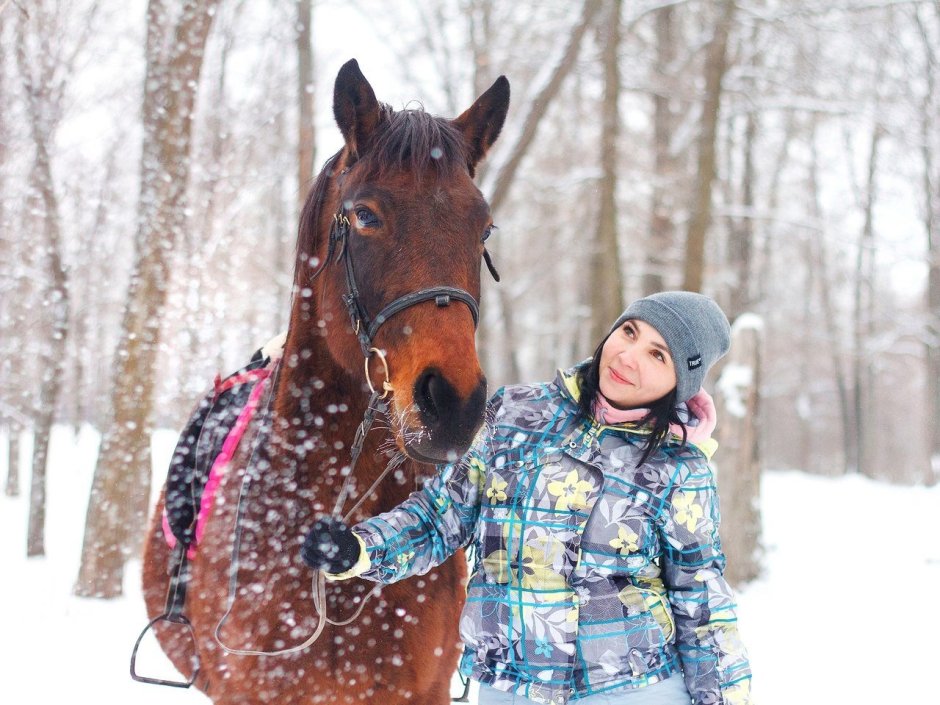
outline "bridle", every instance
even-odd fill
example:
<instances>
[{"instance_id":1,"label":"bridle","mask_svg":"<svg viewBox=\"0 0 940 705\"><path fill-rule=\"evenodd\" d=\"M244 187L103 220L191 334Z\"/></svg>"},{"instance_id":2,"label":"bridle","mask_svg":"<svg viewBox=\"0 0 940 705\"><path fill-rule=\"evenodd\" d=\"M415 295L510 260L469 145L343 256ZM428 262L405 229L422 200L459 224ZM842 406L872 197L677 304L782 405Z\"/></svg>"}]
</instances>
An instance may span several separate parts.
<instances>
[{"instance_id":1,"label":"bridle","mask_svg":"<svg viewBox=\"0 0 940 705\"><path fill-rule=\"evenodd\" d=\"M353 331L356 335L365 360L365 371L367 383L371 391L375 392L369 372L369 361L373 353L380 358L385 372L382 399L393 390L389 378L388 365L382 350L374 346L373 342L381 326L395 315L417 304L433 300L438 307L448 307L453 300L464 303L470 311L475 330L479 322L479 303L467 290L448 286L429 287L400 296L384 306L374 318L370 317L362 301L349 246L350 220L342 207L333 217L331 223L326 257L311 277L311 281L317 278L332 261L337 262L342 258L344 265L346 293L341 296L347 310ZM484 260L492 276L498 282L499 276L488 250L484 247Z\"/></svg>"},{"instance_id":2,"label":"bridle","mask_svg":"<svg viewBox=\"0 0 940 705\"><path fill-rule=\"evenodd\" d=\"M350 511L343 511L350 484L367 435L377 414L387 412L386 396L394 391L390 381L388 364L383 351L372 344L381 325L398 313L420 303L433 300L440 307L446 307L453 301L463 302L469 309L476 329L479 321L479 304L467 290L445 286L425 288L399 297L383 307L374 318L370 318L362 302L349 247L350 222L342 207L332 218L326 256L308 280L313 281L331 264L343 259L345 276L346 292L342 297L365 359L365 375L371 394L350 450L350 465L344 471L345 478L333 510L333 516L348 522L357 509L373 492L387 475L404 461L404 456L395 456ZM321 617L313 633L300 644L271 651L232 648L222 641L221 631L232 609L236 593L243 505L242 499L251 480L251 472L246 472L237 504L227 609L216 626L213 637L226 653L247 656L280 656L301 651L316 641L327 623L339 626L351 623L358 617L375 590L366 594L352 616L342 621L335 621L325 616L325 579L321 571L316 571L312 588L314 607ZM378 356L383 366L385 377L381 392L373 387L369 372L369 361L373 354ZM489 271L496 281L501 279L485 246L483 256ZM266 417L278 382L276 378L269 390L269 402L264 405ZM454 702L467 702L469 680L464 683L464 693ZM257 443L264 434L259 434L252 450L249 465L258 447Z\"/></svg>"}]
</instances>

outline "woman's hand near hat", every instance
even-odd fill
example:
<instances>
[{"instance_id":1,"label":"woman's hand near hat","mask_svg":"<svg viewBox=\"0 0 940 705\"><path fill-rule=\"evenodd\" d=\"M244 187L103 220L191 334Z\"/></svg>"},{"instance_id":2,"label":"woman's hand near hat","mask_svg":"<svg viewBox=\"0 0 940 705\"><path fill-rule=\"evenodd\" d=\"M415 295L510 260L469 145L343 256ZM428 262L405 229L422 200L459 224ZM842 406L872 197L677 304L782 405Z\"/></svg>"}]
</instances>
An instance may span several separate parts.
<instances>
[{"instance_id":1,"label":"woman's hand near hat","mask_svg":"<svg viewBox=\"0 0 940 705\"><path fill-rule=\"evenodd\" d=\"M698 444L711 436L717 426L717 418L715 404L710 394L702 388L686 402L690 412L699 419L699 424L687 428L687 442Z\"/></svg>"}]
</instances>

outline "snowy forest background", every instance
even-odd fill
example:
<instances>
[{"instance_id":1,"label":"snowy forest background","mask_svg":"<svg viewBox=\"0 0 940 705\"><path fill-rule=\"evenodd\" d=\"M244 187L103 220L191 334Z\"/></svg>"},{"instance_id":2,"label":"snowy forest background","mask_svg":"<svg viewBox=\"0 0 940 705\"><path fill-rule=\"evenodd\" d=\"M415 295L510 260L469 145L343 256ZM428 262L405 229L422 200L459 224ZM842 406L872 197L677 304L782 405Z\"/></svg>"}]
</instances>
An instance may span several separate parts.
<instances>
[{"instance_id":1,"label":"snowy forest background","mask_svg":"<svg viewBox=\"0 0 940 705\"><path fill-rule=\"evenodd\" d=\"M90 0L0 0L0 436L6 495L29 495L26 555L44 555L48 448L52 427L91 428L104 435L90 495L72 497L89 508L76 595L120 596L125 561L136 556L151 495L150 437L154 428L178 429L216 372L234 370L257 347L286 326L298 208L319 165L342 144L331 114L332 83L340 64L355 56L382 101L454 117L501 73L512 83L513 99L504 131L478 178L500 228L489 244L504 281L485 281L479 342L490 385L543 379L584 356L628 301L657 289L688 288L715 296L738 326L735 392L711 380L720 397L718 468L723 501L731 494L747 501L722 527L730 545L743 536L741 583L760 574L760 472L771 467L932 487L940 476L940 98L940 0L605 0L521 2L494 0L159 0L101 3Z\"/></svg>"}]
</instances>

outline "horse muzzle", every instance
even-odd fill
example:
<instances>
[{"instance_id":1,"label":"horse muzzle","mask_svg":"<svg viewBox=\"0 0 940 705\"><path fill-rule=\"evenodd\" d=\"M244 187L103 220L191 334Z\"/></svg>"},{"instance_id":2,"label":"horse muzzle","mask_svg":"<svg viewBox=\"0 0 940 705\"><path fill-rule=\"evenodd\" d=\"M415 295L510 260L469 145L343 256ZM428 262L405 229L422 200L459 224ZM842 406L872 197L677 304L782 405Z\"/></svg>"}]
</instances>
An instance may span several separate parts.
<instances>
[{"instance_id":1,"label":"horse muzzle","mask_svg":"<svg viewBox=\"0 0 940 705\"><path fill-rule=\"evenodd\" d=\"M483 422L486 403L486 380L482 377L469 396L463 398L442 373L436 369L430 367L417 377L412 390L414 404L426 433L417 434L412 438L406 432L404 446L407 455L420 462L435 464L455 461L467 451Z\"/></svg>"}]
</instances>

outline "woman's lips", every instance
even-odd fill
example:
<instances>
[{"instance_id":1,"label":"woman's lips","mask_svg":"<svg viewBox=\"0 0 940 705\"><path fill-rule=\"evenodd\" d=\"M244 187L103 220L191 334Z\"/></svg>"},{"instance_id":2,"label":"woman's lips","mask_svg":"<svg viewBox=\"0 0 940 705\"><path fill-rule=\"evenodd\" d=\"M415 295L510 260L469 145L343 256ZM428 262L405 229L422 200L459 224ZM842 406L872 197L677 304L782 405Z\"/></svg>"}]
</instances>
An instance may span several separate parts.
<instances>
[{"instance_id":1,"label":"woman's lips","mask_svg":"<svg viewBox=\"0 0 940 705\"><path fill-rule=\"evenodd\" d=\"M620 384L633 385L632 382L616 372L613 368L609 368L610 374L614 381Z\"/></svg>"}]
</instances>

